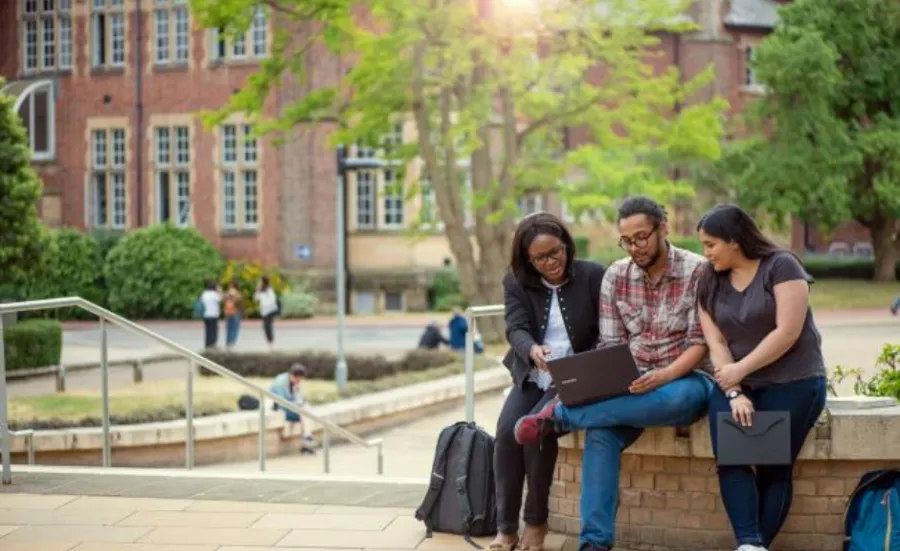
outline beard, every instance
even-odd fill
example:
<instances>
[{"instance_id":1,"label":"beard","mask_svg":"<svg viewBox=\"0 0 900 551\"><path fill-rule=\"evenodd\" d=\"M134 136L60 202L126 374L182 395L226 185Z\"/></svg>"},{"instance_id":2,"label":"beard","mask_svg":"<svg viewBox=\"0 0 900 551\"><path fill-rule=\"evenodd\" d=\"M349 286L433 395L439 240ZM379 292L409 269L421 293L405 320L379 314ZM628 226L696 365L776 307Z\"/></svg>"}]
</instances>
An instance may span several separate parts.
<instances>
[{"instance_id":1,"label":"beard","mask_svg":"<svg viewBox=\"0 0 900 551\"><path fill-rule=\"evenodd\" d=\"M661 236L657 235L655 251L651 254L647 254L647 256L643 258L633 258L636 264L641 268L646 270L648 268L656 264L656 263L661 257L663 248Z\"/></svg>"}]
</instances>

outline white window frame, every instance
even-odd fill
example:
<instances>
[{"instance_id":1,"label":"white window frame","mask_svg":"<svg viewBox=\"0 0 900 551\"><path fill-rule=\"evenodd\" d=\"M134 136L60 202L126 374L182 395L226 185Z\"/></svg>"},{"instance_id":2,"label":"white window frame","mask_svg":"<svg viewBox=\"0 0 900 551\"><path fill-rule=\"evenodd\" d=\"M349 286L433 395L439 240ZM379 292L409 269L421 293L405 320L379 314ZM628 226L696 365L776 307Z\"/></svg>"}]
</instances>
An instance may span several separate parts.
<instances>
[{"instance_id":1,"label":"white window frame","mask_svg":"<svg viewBox=\"0 0 900 551\"><path fill-rule=\"evenodd\" d=\"M521 196L517 202L520 218L542 210L543 204L543 197L538 193L530 193L522 197Z\"/></svg>"},{"instance_id":2,"label":"white window frame","mask_svg":"<svg viewBox=\"0 0 900 551\"><path fill-rule=\"evenodd\" d=\"M755 56L756 46L746 46L744 53L744 87L757 87L761 84L757 80L754 70L752 68L752 61Z\"/></svg>"},{"instance_id":3,"label":"white window frame","mask_svg":"<svg viewBox=\"0 0 900 551\"><path fill-rule=\"evenodd\" d=\"M184 65L188 63L190 58L191 28L190 16L186 0L154 0L152 26L153 30L154 64L159 66ZM184 23L183 27L178 23Z\"/></svg>"},{"instance_id":4,"label":"white window frame","mask_svg":"<svg viewBox=\"0 0 900 551\"><path fill-rule=\"evenodd\" d=\"M383 301L382 308L384 312L404 312L406 309L406 299L405 292L401 291L383 291ZM388 308L388 295L393 295L391 294L399 296L399 308L396 309Z\"/></svg>"},{"instance_id":5,"label":"white window frame","mask_svg":"<svg viewBox=\"0 0 900 551\"><path fill-rule=\"evenodd\" d=\"M128 151L127 150L127 135L124 127L95 128L90 131L90 166L87 197L89 209L87 222L90 227L122 230L126 228L128 219L127 204L128 193L126 172ZM102 194L98 193L102 186Z\"/></svg>"},{"instance_id":6,"label":"white window frame","mask_svg":"<svg viewBox=\"0 0 900 551\"><path fill-rule=\"evenodd\" d=\"M357 229L366 230L371 230L375 229L377 220L377 179L377 171L370 169L364 169L355 171L356 181L356 223ZM365 189L365 193L361 192Z\"/></svg>"},{"instance_id":7,"label":"white window frame","mask_svg":"<svg viewBox=\"0 0 900 551\"><path fill-rule=\"evenodd\" d=\"M74 60L72 0L16 0L20 3L22 16L21 27L22 59L23 74L58 70L71 70Z\"/></svg>"},{"instance_id":8,"label":"white window frame","mask_svg":"<svg viewBox=\"0 0 900 551\"><path fill-rule=\"evenodd\" d=\"M382 170L382 191L380 228L393 230L405 228L405 214L404 209L405 205L402 175L395 167L390 167Z\"/></svg>"},{"instance_id":9,"label":"white window frame","mask_svg":"<svg viewBox=\"0 0 900 551\"><path fill-rule=\"evenodd\" d=\"M225 123L220 129L221 157L220 161L222 192L222 227L225 232L256 231L259 227L261 211L260 196L262 181L260 177L260 144L258 139L253 133L253 125L245 123Z\"/></svg>"},{"instance_id":10,"label":"white window frame","mask_svg":"<svg viewBox=\"0 0 900 551\"><path fill-rule=\"evenodd\" d=\"M258 60L268 56L270 39L268 25L269 17L264 7L256 7L248 29L236 37L226 35L222 29L210 29L209 34L209 60L214 62Z\"/></svg>"},{"instance_id":11,"label":"white window frame","mask_svg":"<svg viewBox=\"0 0 900 551\"><path fill-rule=\"evenodd\" d=\"M191 129L189 125L176 125L172 126L157 126L153 128L154 157L154 192L156 200L156 223L170 222L179 228L192 226L192 202L190 169ZM164 182L168 188L168 202L162 192Z\"/></svg>"},{"instance_id":12,"label":"white window frame","mask_svg":"<svg viewBox=\"0 0 900 551\"><path fill-rule=\"evenodd\" d=\"M95 68L120 68L125 66L127 55L126 49L127 37L127 20L124 8L124 0L90 0L90 6L91 12L90 25L91 66Z\"/></svg>"},{"instance_id":13,"label":"white window frame","mask_svg":"<svg viewBox=\"0 0 900 551\"><path fill-rule=\"evenodd\" d=\"M41 80L30 85L19 95L13 105L14 110L18 115L26 129L33 160L38 161L54 160L56 151L55 134L55 86L51 80ZM36 124L35 109L38 94L46 94L47 107L46 114L47 150L36 150ZM26 108L26 112L22 114L22 108Z\"/></svg>"}]
</instances>

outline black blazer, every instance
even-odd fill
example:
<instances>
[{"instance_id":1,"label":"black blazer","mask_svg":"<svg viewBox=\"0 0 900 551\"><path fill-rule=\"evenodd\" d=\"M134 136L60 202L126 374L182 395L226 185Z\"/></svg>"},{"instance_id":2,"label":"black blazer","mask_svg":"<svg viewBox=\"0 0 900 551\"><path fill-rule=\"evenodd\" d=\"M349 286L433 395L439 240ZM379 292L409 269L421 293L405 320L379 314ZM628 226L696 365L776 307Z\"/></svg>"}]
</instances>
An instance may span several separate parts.
<instances>
[{"instance_id":1,"label":"black blazer","mask_svg":"<svg viewBox=\"0 0 900 551\"><path fill-rule=\"evenodd\" d=\"M529 356L532 345L543 343L553 292L545 286L523 288L512 273L508 273L503 280L505 311L506 337L511 347L502 362L510 370L515 384L521 388L533 366ZM568 280L558 291L561 311L574 352L583 352L595 348L599 335L599 310L600 290L605 268L594 262L576 259Z\"/></svg>"}]
</instances>

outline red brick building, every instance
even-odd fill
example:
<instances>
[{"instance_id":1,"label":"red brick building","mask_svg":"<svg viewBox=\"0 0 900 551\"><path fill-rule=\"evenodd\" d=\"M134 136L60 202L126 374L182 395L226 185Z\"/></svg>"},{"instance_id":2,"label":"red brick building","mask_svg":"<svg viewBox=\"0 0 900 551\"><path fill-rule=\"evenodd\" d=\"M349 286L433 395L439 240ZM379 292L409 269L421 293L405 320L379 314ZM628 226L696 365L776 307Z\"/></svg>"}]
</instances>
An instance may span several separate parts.
<instances>
[{"instance_id":1,"label":"red brick building","mask_svg":"<svg viewBox=\"0 0 900 551\"><path fill-rule=\"evenodd\" d=\"M223 40L215 32L195 28L185 0L8 0L0 3L0 72L28 130L36 169L46 185L40 211L47 225L128 230L164 221L197 228L229 257L251 259L318 276L326 290L334 278L336 232L335 154L328 144L329 125L302 127L280 148L252 136L248 121L235 117L219 128L205 129L198 113L221 106L255 69L270 47L272 31L264 13L257 14L243 38ZM347 198L348 263L354 309L417 309L424 306L424 285L429 271L451 256L437 224L433 235L413 243L402 232L428 200L407 201L402 195L382 197L385 173L350 179ZM700 26L694 34L664 36L658 66L675 65L690 77L712 63L717 77L704 96L723 95L736 113L759 89L746 62L758 42L775 24L775 3L771 0L698 0L685 15ZM308 55L309 81L302 86L288 81L265 106L269 114L313 88L332 84L346 72L346 62L319 50ZM533 200L544 208L564 210L552 196ZM587 138L572 131L572 146Z\"/></svg>"}]
</instances>

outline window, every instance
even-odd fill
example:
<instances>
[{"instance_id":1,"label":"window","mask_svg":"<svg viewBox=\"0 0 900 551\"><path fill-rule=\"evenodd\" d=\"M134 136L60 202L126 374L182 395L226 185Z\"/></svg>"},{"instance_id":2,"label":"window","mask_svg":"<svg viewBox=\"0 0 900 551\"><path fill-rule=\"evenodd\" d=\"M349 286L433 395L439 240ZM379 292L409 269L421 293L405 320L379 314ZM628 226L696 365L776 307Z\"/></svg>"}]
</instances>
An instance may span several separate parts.
<instances>
[{"instance_id":1,"label":"window","mask_svg":"<svg viewBox=\"0 0 900 551\"><path fill-rule=\"evenodd\" d=\"M190 134L188 126L175 126L173 127L156 127L154 133L155 188L156 198L157 222L162 223L170 222L179 227L187 227L191 224L190 167Z\"/></svg>"},{"instance_id":2,"label":"window","mask_svg":"<svg viewBox=\"0 0 900 551\"><path fill-rule=\"evenodd\" d=\"M357 229L373 229L375 225L375 198L376 186L375 173L371 170L361 170L356 172L357 220Z\"/></svg>"},{"instance_id":3,"label":"window","mask_svg":"<svg viewBox=\"0 0 900 551\"><path fill-rule=\"evenodd\" d=\"M126 197L127 193L125 172L126 157L125 130L121 128L96 129L91 132L91 174L88 193L89 201L89 222L93 227L102 228L125 229L127 214Z\"/></svg>"},{"instance_id":4,"label":"window","mask_svg":"<svg viewBox=\"0 0 900 551\"><path fill-rule=\"evenodd\" d=\"M47 81L43 81L23 91L21 103L18 109L18 114L27 132L33 160L51 160L55 155L55 100L53 84Z\"/></svg>"},{"instance_id":5,"label":"window","mask_svg":"<svg viewBox=\"0 0 900 551\"><path fill-rule=\"evenodd\" d=\"M258 142L251 124L225 124L221 129L222 152L221 164L222 168L223 228L227 231L255 230L259 223L259 186L258 159L259 155Z\"/></svg>"},{"instance_id":6,"label":"window","mask_svg":"<svg viewBox=\"0 0 900 551\"><path fill-rule=\"evenodd\" d=\"M91 0L92 11L91 16L91 31L92 67L122 67L125 63L125 16L123 10L123 0Z\"/></svg>"},{"instance_id":7,"label":"window","mask_svg":"<svg viewBox=\"0 0 900 551\"><path fill-rule=\"evenodd\" d=\"M215 29L210 32L210 58L215 61L234 60L241 60L251 58L262 58L267 55L268 43L267 15L263 8L257 7L253 14L250 25L247 31L236 36L230 36L222 29Z\"/></svg>"},{"instance_id":8,"label":"window","mask_svg":"<svg viewBox=\"0 0 900 551\"><path fill-rule=\"evenodd\" d=\"M390 154L393 150L402 145L404 141L403 136L403 122L393 124L390 131L383 136L382 140L382 144L387 154Z\"/></svg>"},{"instance_id":9,"label":"window","mask_svg":"<svg viewBox=\"0 0 900 551\"><path fill-rule=\"evenodd\" d=\"M386 291L384 294L384 310L391 312L401 312L404 310L403 305L403 293L395 291Z\"/></svg>"},{"instance_id":10,"label":"window","mask_svg":"<svg viewBox=\"0 0 900 551\"><path fill-rule=\"evenodd\" d=\"M534 194L529 194L528 196L522 197L518 200L518 207L520 216L525 216L540 211L542 207L542 199L540 195Z\"/></svg>"},{"instance_id":11,"label":"window","mask_svg":"<svg viewBox=\"0 0 900 551\"><path fill-rule=\"evenodd\" d=\"M755 55L755 47L747 47L745 50L745 65L744 86L757 86L758 84L752 65Z\"/></svg>"},{"instance_id":12,"label":"window","mask_svg":"<svg viewBox=\"0 0 900 551\"><path fill-rule=\"evenodd\" d=\"M187 63L189 58L190 28L187 0L154 0L154 28L155 32L154 51L155 63L159 65Z\"/></svg>"},{"instance_id":13,"label":"window","mask_svg":"<svg viewBox=\"0 0 900 551\"><path fill-rule=\"evenodd\" d=\"M402 181L399 180L397 171L394 169L385 169L384 174L383 207L383 227L390 228L402 228L404 225L404 202Z\"/></svg>"},{"instance_id":14,"label":"window","mask_svg":"<svg viewBox=\"0 0 900 551\"><path fill-rule=\"evenodd\" d=\"M24 71L29 72L71 69L73 61L72 24L72 0L21 0L23 4L23 18L22 31L23 37Z\"/></svg>"}]
</instances>

